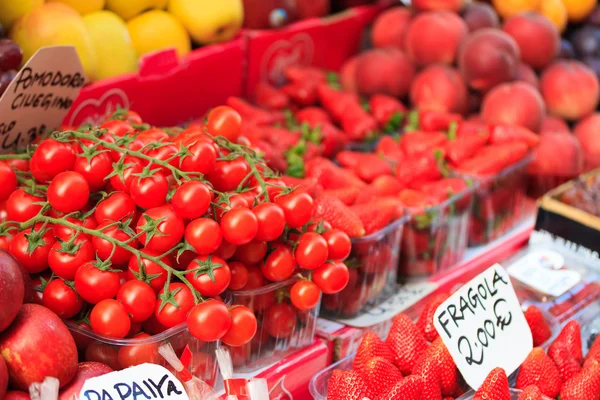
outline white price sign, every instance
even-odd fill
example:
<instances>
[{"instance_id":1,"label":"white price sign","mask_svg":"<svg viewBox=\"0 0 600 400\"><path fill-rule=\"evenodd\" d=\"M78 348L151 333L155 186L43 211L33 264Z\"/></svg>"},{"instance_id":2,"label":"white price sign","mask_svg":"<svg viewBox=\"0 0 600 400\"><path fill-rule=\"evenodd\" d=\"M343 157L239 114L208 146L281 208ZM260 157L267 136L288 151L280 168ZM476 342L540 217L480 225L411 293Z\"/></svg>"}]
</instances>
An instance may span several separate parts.
<instances>
[{"instance_id":1,"label":"white price sign","mask_svg":"<svg viewBox=\"0 0 600 400\"><path fill-rule=\"evenodd\" d=\"M59 128L71 105L77 96L85 82L85 74L74 46L53 46L42 48L37 51L18 73L0 99L0 153L27 146L47 131Z\"/></svg>"},{"instance_id":2,"label":"white price sign","mask_svg":"<svg viewBox=\"0 0 600 400\"><path fill-rule=\"evenodd\" d=\"M501 265L496 264L466 284L438 307L434 315L434 324L444 343L447 347L457 366L468 384L475 389L479 388L491 370L501 366L509 375L518 368L533 348L532 335L507 272Z\"/></svg>"},{"instance_id":3,"label":"white price sign","mask_svg":"<svg viewBox=\"0 0 600 400\"><path fill-rule=\"evenodd\" d=\"M165 368L159 365L146 363L119 371L114 372L87 380L81 390L79 396L79 400L138 400L142 399L149 400L161 399L180 400L190 400L181 382L169 371Z\"/></svg>"}]
</instances>

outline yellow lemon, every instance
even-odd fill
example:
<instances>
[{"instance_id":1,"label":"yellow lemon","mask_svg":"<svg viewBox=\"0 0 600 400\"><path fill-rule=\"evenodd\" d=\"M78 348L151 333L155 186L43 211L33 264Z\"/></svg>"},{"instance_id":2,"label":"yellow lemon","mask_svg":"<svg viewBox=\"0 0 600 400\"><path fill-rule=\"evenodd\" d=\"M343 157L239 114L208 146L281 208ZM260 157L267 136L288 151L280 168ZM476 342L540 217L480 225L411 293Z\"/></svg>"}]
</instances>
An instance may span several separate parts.
<instances>
[{"instance_id":1,"label":"yellow lemon","mask_svg":"<svg viewBox=\"0 0 600 400\"><path fill-rule=\"evenodd\" d=\"M138 56L141 56L147 53L168 48L175 48L180 57L190 52L191 48L191 43L189 35L179 20L172 15L162 10L151 10L137 16L127 22L127 27L131 37Z\"/></svg>"}]
</instances>

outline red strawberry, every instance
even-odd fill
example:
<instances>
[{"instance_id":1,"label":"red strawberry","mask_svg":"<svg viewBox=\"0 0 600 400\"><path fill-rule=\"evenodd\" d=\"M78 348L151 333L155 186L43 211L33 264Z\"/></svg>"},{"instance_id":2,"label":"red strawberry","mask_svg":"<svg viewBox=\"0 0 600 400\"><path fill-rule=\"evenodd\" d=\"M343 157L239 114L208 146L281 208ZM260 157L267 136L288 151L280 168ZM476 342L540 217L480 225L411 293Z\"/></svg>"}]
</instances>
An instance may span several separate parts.
<instances>
[{"instance_id":1,"label":"red strawberry","mask_svg":"<svg viewBox=\"0 0 600 400\"><path fill-rule=\"evenodd\" d=\"M379 155L384 155L388 159L398 163L404 159L404 154L401 149L399 144L393 137L389 136L384 136L378 141L376 148L376 153Z\"/></svg>"},{"instance_id":2,"label":"red strawberry","mask_svg":"<svg viewBox=\"0 0 600 400\"><path fill-rule=\"evenodd\" d=\"M543 314L539 308L531 304L527 309L524 314L533 336L533 343L534 347L538 347L545 342L551 337L552 333L550 328Z\"/></svg>"},{"instance_id":3,"label":"red strawberry","mask_svg":"<svg viewBox=\"0 0 600 400\"><path fill-rule=\"evenodd\" d=\"M370 112L379 124L380 128L388 132L397 131L404 117L404 115L407 110L403 104L395 98L390 96L379 94L371 96L369 103Z\"/></svg>"},{"instance_id":4,"label":"red strawberry","mask_svg":"<svg viewBox=\"0 0 600 400\"><path fill-rule=\"evenodd\" d=\"M441 394L445 396L450 396L458 389L458 370L451 356L441 338L438 337L425 351L422 355L416 362L413 368L413 374L425 377L433 377L437 376L438 380L438 384L441 390Z\"/></svg>"},{"instance_id":5,"label":"red strawberry","mask_svg":"<svg viewBox=\"0 0 600 400\"><path fill-rule=\"evenodd\" d=\"M539 143L540 139L539 135L538 135L526 128L520 126L514 125L501 124L492 127L490 141L493 144L508 143L517 141L526 143L529 148L533 148Z\"/></svg>"},{"instance_id":6,"label":"red strawberry","mask_svg":"<svg viewBox=\"0 0 600 400\"><path fill-rule=\"evenodd\" d=\"M520 395L519 394L518 400L543 400L548 398L542 395L542 393L538 387L534 385L529 385L531 386L526 387Z\"/></svg>"},{"instance_id":7,"label":"red strawberry","mask_svg":"<svg viewBox=\"0 0 600 400\"><path fill-rule=\"evenodd\" d=\"M362 222L364 228L367 235L378 231L384 228L394 220L398 213L398 208L402 205L394 202L395 199L386 200L388 199L374 199L372 202L353 206L350 209Z\"/></svg>"},{"instance_id":8,"label":"red strawberry","mask_svg":"<svg viewBox=\"0 0 600 400\"><path fill-rule=\"evenodd\" d=\"M336 156L336 161L343 167L353 168L360 164L366 155L367 154L353 151L340 151Z\"/></svg>"},{"instance_id":9,"label":"red strawberry","mask_svg":"<svg viewBox=\"0 0 600 400\"><path fill-rule=\"evenodd\" d=\"M421 331L427 341L432 342L440 336L434 326L433 320L434 314L437 308L449 297L449 293L438 293L431 298L427 303L422 311L416 324Z\"/></svg>"},{"instance_id":10,"label":"red strawberry","mask_svg":"<svg viewBox=\"0 0 600 400\"><path fill-rule=\"evenodd\" d=\"M323 156L328 157L332 157L346 146L348 139L344 132L339 129L330 123L323 123L318 125L322 139L321 145L323 148ZM316 128L313 125L312 128Z\"/></svg>"},{"instance_id":11,"label":"red strawberry","mask_svg":"<svg viewBox=\"0 0 600 400\"><path fill-rule=\"evenodd\" d=\"M363 337L356 353L353 364L353 369L359 371L361 370L363 365L365 365L367 361L375 357L382 357L393 363L395 359L393 353L386 343L383 342L375 332L367 332Z\"/></svg>"},{"instance_id":12,"label":"red strawberry","mask_svg":"<svg viewBox=\"0 0 600 400\"><path fill-rule=\"evenodd\" d=\"M563 382L565 382L580 372L583 359L580 327L578 322L573 320L566 324L558 336L549 348L548 354L559 369Z\"/></svg>"},{"instance_id":13,"label":"red strawberry","mask_svg":"<svg viewBox=\"0 0 600 400\"><path fill-rule=\"evenodd\" d=\"M392 167L388 161L378 155L372 154L365 154L357 165L352 168L363 181L370 182L379 177L382 176L392 175Z\"/></svg>"},{"instance_id":14,"label":"red strawberry","mask_svg":"<svg viewBox=\"0 0 600 400\"><path fill-rule=\"evenodd\" d=\"M356 186L361 187L367 185L363 182L351 172L343 169L334 164L333 162L324 158L318 157L306 162L305 168L307 177L311 177L316 178L319 183L326 189L336 189L351 186Z\"/></svg>"},{"instance_id":15,"label":"red strawberry","mask_svg":"<svg viewBox=\"0 0 600 400\"><path fill-rule=\"evenodd\" d=\"M564 326L552 345L551 345L549 350L556 346L561 345L565 345L568 349L574 359L581 365L583 361L582 348L581 332L579 323L575 320L572 320Z\"/></svg>"},{"instance_id":16,"label":"red strawberry","mask_svg":"<svg viewBox=\"0 0 600 400\"><path fill-rule=\"evenodd\" d=\"M378 395L386 391L394 386L403 379L403 376L394 364L382 357L374 357L361 366L361 370L359 372L365 379L372 392L376 395Z\"/></svg>"},{"instance_id":17,"label":"red strawberry","mask_svg":"<svg viewBox=\"0 0 600 400\"><path fill-rule=\"evenodd\" d=\"M491 175L499 172L503 169L523 159L528 154L528 148L526 144L522 142L511 142L509 143L498 144L485 147L476 153L474 157L460 164L457 169L462 172L482 176Z\"/></svg>"},{"instance_id":18,"label":"red strawberry","mask_svg":"<svg viewBox=\"0 0 600 400\"><path fill-rule=\"evenodd\" d=\"M410 132L406 134L401 138L400 143L401 148L406 155L413 156L438 148L444 147L448 138L443 132L424 132L416 131L414 132Z\"/></svg>"},{"instance_id":19,"label":"red strawberry","mask_svg":"<svg viewBox=\"0 0 600 400\"><path fill-rule=\"evenodd\" d=\"M429 182L437 180L442 177L436 156L433 152L420 154L422 155L409 158L397 165L395 173L402 184L408 186L416 182Z\"/></svg>"},{"instance_id":20,"label":"red strawberry","mask_svg":"<svg viewBox=\"0 0 600 400\"><path fill-rule=\"evenodd\" d=\"M297 187L302 189L312 196L314 196L318 191L322 191L322 188L315 178L308 178L304 179L292 177L285 175L281 177L281 178L284 183L289 187Z\"/></svg>"},{"instance_id":21,"label":"red strawberry","mask_svg":"<svg viewBox=\"0 0 600 400\"><path fill-rule=\"evenodd\" d=\"M317 90L318 83L313 81L303 80L302 81L292 82L285 85L281 87L281 91L287 95L292 101L294 103L302 107L306 107L311 106L317 103L318 99L318 95Z\"/></svg>"},{"instance_id":22,"label":"red strawberry","mask_svg":"<svg viewBox=\"0 0 600 400\"><path fill-rule=\"evenodd\" d=\"M425 184L419 189L426 193L438 200L439 202L443 202L453 196L465 191L468 187L464 179L459 178L445 178L438 181Z\"/></svg>"},{"instance_id":23,"label":"red strawberry","mask_svg":"<svg viewBox=\"0 0 600 400\"><path fill-rule=\"evenodd\" d=\"M403 204L414 214L420 214L424 212L425 208L431 207L437 204L437 201L427 194L420 191L409 189L404 189L399 193L398 197Z\"/></svg>"},{"instance_id":24,"label":"red strawberry","mask_svg":"<svg viewBox=\"0 0 600 400\"><path fill-rule=\"evenodd\" d=\"M464 136L458 137L454 140L448 141L445 148L446 150L446 156L448 160L455 164L459 164L471 157L487 143L488 139L486 135L470 135L468 136Z\"/></svg>"},{"instance_id":25,"label":"red strawberry","mask_svg":"<svg viewBox=\"0 0 600 400\"><path fill-rule=\"evenodd\" d=\"M530 353L522 364L517 377L516 388L523 389L531 385L537 385L544 395L554 398L558 395L561 387L562 381L559 370L554 363L551 358L547 356L543 349L536 347Z\"/></svg>"},{"instance_id":26,"label":"red strawberry","mask_svg":"<svg viewBox=\"0 0 600 400\"><path fill-rule=\"evenodd\" d=\"M321 104L324 108L327 111L332 115L335 120L340 121L344 115L345 112L348 107L359 101L356 95L336 90L330 86L325 84L322 84L318 86L317 90Z\"/></svg>"},{"instance_id":27,"label":"red strawberry","mask_svg":"<svg viewBox=\"0 0 600 400\"><path fill-rule=\"evenodd\" d=\"M256 104L262 108L280 110L285 108L289 106L289 102L290 100L288 96L280 90L276 88L265 82L259 82L254 90L255 94L254 98Z\"/></svg>"},{"instance_id":28,"label":"red strawberry","mask_svg":"<svg viewBox=\"0 0 600 400\"><path fill-rule=\"evenodd\" d=\"M593 363L565 383L560 392L560 400L598 400L600 397L600 363L594 361Z\"/></svg>"},{"instance_id":29,"label":"red strawberry","mask_svg":"<svg viewBox=\"0 0 600 400\"><path fill-rule=\"evenodd\" d=\"M318 193L317 197L333 197L337 198L342 201L345 205L349 206L355 203L356 200L360 193L360 189L352 186L352 187L341 188L337 189L330 189L324 190Z\"/></svg>"},{"instance_id":30,"label":"red strawberry","mask_svg":"<svg viewBox=\"0 0 600 400\"><path fill-rule=\"evenodd\" d=\"M365 229L359 217L354 214L351 210L338 199L333 197L323 197L315 199L314 216L322 218L331 224L333 228L339 229L345 232L351 237L360 237L365 235Z\"/></svg>"},{"instance_id":31,"label":"red strawberry","mask_svg":"<svg viewBox=\"0 0 600 400\"><path fill-rule=\"evenodd\" d=\"M312 128L326 123L329 124L332 122L329 116L323 109L316 107L307 107L296 112L295 116L299 123L306 123Z\"/></svg>"},{"instance_id":32,"label":"red strawberry","mask_svg":"<svg viewBox=\"0 0 600 400\"><path fill-rule=\"evenodd\" d=\"M424 131L430 132L437 131L447 131L452 123L458 123L462 121L463 117L459 114L448 113L443 111L419 111L419 127Z\"/></svg>"},{"instance_id":33,"label":"red strawberry","mask_svg":"<svg viewBox=\"0 0 600 400\"><path fill-rule=\"evenodd\" d=\"M395 363L403 374L410 374L415 363L427 348L427 342L410 318L404 314L400 314L393 318L392 325L389 333L386 342L393 352L395 356Z\"/></svg>"},{"instance_id":34,"label":"red strawberry","mask_svg":"<svg viewBox=\"0 0 600 400\"><path fill-rule=\"evenodd\" d=\"M413 375L405 378L389 389L378 396L375 400L411 400L422 399L423 381L421 377Z\"/></svg>"},{"instance_id":35,"label":"red strawberry","mask_svg":"<svg viewBox=\"0 0 600 400\"><path fill-rule=\"evenodd\" d=\"M488 375L480 387L476 392L472 400L510 400L511 398L509 384L505 371L501 368L494 368Z\"/></svg>"},{"instance_id":36,"label":"red strawberry","mask_svg":"<svg viewBox=\"0 0 600 400\"><path fill-rule=\"evenodd\" d=\"M600 336L597 336L593 344L589 350L587 354L585 359L584 368L586 368L591 365L594 361L596 361L600 362Z\"/></svg>"},{"instance_id":37,"label":"red strawberry","mask_svg":"<svg viewBox=\"0 0 600 400\"><path fill-rule=\"evenodd\" d=\"M327 397L328 400L362 400L365 398L374 398L374 394L368 386L367 383L359 373L355 371L348 371L334 370L334 371L328 382Z\"/></svg>"}]
</instances>

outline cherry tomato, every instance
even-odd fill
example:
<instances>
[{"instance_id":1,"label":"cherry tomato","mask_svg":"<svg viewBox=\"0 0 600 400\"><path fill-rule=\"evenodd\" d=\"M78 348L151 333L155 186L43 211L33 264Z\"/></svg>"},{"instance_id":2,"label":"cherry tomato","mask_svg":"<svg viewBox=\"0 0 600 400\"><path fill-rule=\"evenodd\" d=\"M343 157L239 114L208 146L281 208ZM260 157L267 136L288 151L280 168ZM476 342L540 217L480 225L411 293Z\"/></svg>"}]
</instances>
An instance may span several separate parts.
<instances>
[{"instance_id":1,"label":"cherry tomato","mask_svg":"<svg viewBox=\"0 0 600 400\"><path fill-rule=\"evenodd\" d=\"M9 221L24 222L36 216L41 210L42 206L35 203L43 203L46 199L26 193L23 189L17 189L10 195L6 201L6 207L7 217Z\"/></svg>"},{"instance_id":2,"label":"cherry tomato","mask_svg":"<svg viewBox=\"0 0 600 400\"><path fill-rule=\"evenodd\" d=\"M214 252L214 255L218 256L226 261L227 261L232 258L235 253L237 249L237 246L230 243L225 240L224 239L218 249Z\"/></svg>"},{"instance_id":3,"label":"cherry tomato","mask_svg":"<svg viewBox=\"0 0 600 400\"><path fill-rule=\"evenodd\" d=\"M123 137L130 133L135 131L130 122L123 120L118 120L114 120L106 121L100 125L100 129L104 129L108 130L107 135L113 135L117 137ZM142 123L141 119L140 122L134 122L140 124Z\"/></svg>"},{"instance_id":4,"label":"cherry tomato","mask_svg":"<svg viewBox=\"0 0 600 400\"><path fill-rule=\"evenodd\" d=\"M157 173L155 173L148 177L141 177L137 176L132 180L130 188L129 188L132 199L139 207L146 209L157 207L162 205L165 203L169 188L168 182L164 175Z\"/></svg>"},{"instance_id":5,"label":"cherry tomato","mask_svg":"<svg viewBox=\"0 0 600 400\"><path fill-rule=\"evenodd\" d=\"M344 232L338 229L330 229L322 234L323 238L327 241L328 248L329 258L335 261L343 261L350 255L351 249L351 241L349 236Z\"/></svg>"},{"instance_id":6,"label":"cherry tomato","mask_svg":"<svg viewBox=\"0 0 600 400\"><path fill-rule=\"evenodd\" d=\"M269 255L261 267L261 270L264 276L270 281L277 282L285 280L291 277L296 267L296 263L291 250L288 246L282 245L277 245L273 251Z\"/></svg>"},{"instance_id":7,"label":"cherry tomato","mask_svg":"<svg viewBox=\"0 0 600 400\"><path fill-rule=\"evenodd\" d=\"M229 198L229 204L224 201L218 203L218 207L216 213L217 221L220 221L225 213L233 209L238 208L249 208L249 204L247 200L241 195L236 195Z\"/></svg>"},{"instance_id":8,"label":"cherry tomato","mask_svg":"<svg viewBox=\"0 0 600 400\"><path fill-rule=\"evenodd\" d=\"M85 157L81 156L77 156L72 170L82 175L87 182L92 192L98 191L104 187L107 182L105 179L112 171L112 159L108 153L99 153L89 160Z\"/></svg>"},{"instance_id":9,"label":"cherry tomato","mask_svg":"<svg viewBox=\"0 0 600 400\"><path fill-rule=\"evenodd\" d=\"M256 236L258 229L258 220L251 210L244 208L234 208L223 215L221 222L221 226L225 240L231 243L239 246L251 242Z\"/></svg>"},{"instance_id":10,"label":"cherry tomato","mask_svg":"<svg viewBox=\"0 0 600 400\"><path fill-rule=\"evenodd\" d=\"M66 143L59 142L53 139L45 139L37 147L32 157L34 164L39 171L42 171L44 176L51 179L60 173L71 170L75 162L76 157L72 147Z\"/></svg>"},{"instance_id":11,"label":"cherry tomato","mask_svg":"<svg viewBox=\"0 0 600 400\"><path fill-rule=\"evenodd\" d=\"M321 219L321 220L316 223L310 223L307 227L307 231L310 232L316 232L319 227L324 231L328 231L332 229L332 227L330 223Z\"/></svg>"},{"instance_id":12,"label":"cherry tomato","mask_svg":"<svg viewBox=\"0 0 600 400\"><path fill-rule=\"evenodd\" d=\"M259 288L264 285L264 278L260 267L256 266L247 266L248 276L247 282L243 289L244 290L250 290Z\"/></svg>"},{"instance_id":13,"label":"cherry tomato","mask_svg":"<svg viewBox=\"0 0 600 400\"><path fill-rule=\"evenodd\" d=\"M179 243L184 234L184 223L181 217L177 215L171 205L166 205L149 209L142 215L137 224L136 230L139 235L147 226L155 228L150 234L144 233L138 239L144 244L146 248L164 253L172 248Z\"/></svg>"},{"instance_id":14,"label":"cherry tomato","mask_svg":"<svg viewBox=\"0 0 600 400\"><path fill-rule=\"evenodd\" d=\"M211 182L216 190L224 192L234 191L246 177L250 171L248 164L243 157L239 157L232 160L221 160L216 162L214 168L206 175L207 179Z\"/></svg>"},{"instance_id":15,"label":"cherry tomato","mask_svg":"<svg viewBox=\"0 0 600 400\"><path fill-rule=\"evenodd\" d=\"M10 244L9 250L11 255L19 262L28 273L32 274L41 272L48 268L48 255L55 242L54 235L52 229L44 228L45 232L42 229L42 224L36 224L33 229L29 228L16 234ZM33 243L33 251L30 252L30 243Z\"/></svg>"},{"instance_id":16,"label":"cherry tomato","mask_svg":"<svg viewBox=\"0 0 600 400\"><path fill-rule=\"evenodd\" d=\"M267 311L264 317L265 324L265 328L271 336L280 339L284 339L290 337L295 331L297 322L296 313L293 307L287 303L273 304Z\"/></svg>"},{"instance_id":17,"label":"cherry tomato","mask_svg":"<svg viewBox=\"0 0 600 400\"><path fill-rule=\"evenodd\" d=\"M249 243L241 246L238 246L234 256L236 260L248 265L256 264L263 260L266 255L268 250L268 246L266 242L254 240Z\"/></svg>"},{"instance_id":18,"label":"cherry tomato","mask_svg":"<svg viewBox=\"0 0 600 400\"><path fill-rule=\"evenodd\" d=\"M320 234L313 232L306 232L300 236L294 255L297 263L301 267L308 270L313 270L322 266L328 260L328 245L326 240Z\"/></svg>"},{"instance_id":19,"label":"cherry tomato","mask_svg":"<svg viewBox=\"0 0 600 400\"><path fill-rule=\"evenodd\" d=\"M75 276L77 269L84 264L95 259L94 249L89 239L77 237L72 243L65 242L61 243L59 242L54 243L48 255L48 263L53 273L59 277L66 280L73 280Z\"/></svg>"},{"instance_id":20,"label":"cherry tomato","mask_svg":"<svg viewBox=\"0 0 600 400\"><path fill-rule=\"evenodd\" d=\"M248 270L245 265L239 262L230 262L228 263L230 270L231 274L231 278L229 286L229 290L240 290L247 284L248 280Z\"/></svg>"},{"instance_id":21,"label":"cherry tomato","mask_svg":"<svg viewBox=\"0 0 600 400\"><path fill-rule=\"evenodd\" d=\"M81 210L87 204L90 194L90 188L84 177L79 173L71 171L67 171L57 175L52 180L49 185L47 193L48 201L53 208L58 211L66 214Z\"/></svg>"},{"instance_id":22,"label":"cherry tomato","mask_svg":"<svg viewBox=\"0 0 600 400\"><path fill-rule=\"evenodd\" d=\"M126 193L129 193L132 181L137 178L137 174L141 173L143 169L143 164L140 159L132 157L125 157L122 164L123 169L121 174L117 174L110 176L109 181L112 186L115 190L122 191Z\"/></svg>"},{"instance_id":23,"label":"cherry tomato","mask_svg":"<svg viewBox=\"0 0 600 400\"><path fill-rule=\"evenodd\" d=\"M159 301L156 302L155 315L159 323L168 328L173 327L186 321L186 316L190 310L194 305L194 298L190 289L183 283L176 282L170 284L168 288L168 294L164 289L159 292Z\"/></svg>"},{"instance_id":24,"label":"cherry tomato","mask_svg":"<svg viewBox=\"0 0 600 400\"><path fill-rule=\"evenodd\" d=\"M156 301L156 296L154 291L150 285L140 280L131 280L124 283L119 290L116 299L121 302L130 316L133 322L142 322L148 319L154 312Z\"/></svg>"},{"instance_id":25,"label":"cherry tomato","mask_svg":"<svg viewBox=\"0 0 600 400\"><path fill-rule=\"evenodd\" d=\"M184 219L191 219L198 218L205 214L208 210L213 197L208 186L204 183L199 181L187 181L177 188L171 200L171 203L177 215Z\"/></svg>"},{"instance_id":26,"label":"cherry tomato","mask_svg":"<svg viewBox=\"0 0 600 400\"><path fill-rule=\"evenodd\" d=\"M129 261L127 275L129 280L140 279L148 282L156 294L157 293L162 290L167 279L168 275L167 271L157 263L142 257L141 261L143 265L143 272L141 272L139 262L136 256L132 255ZM151 257L159 257L162 253L144 248L140 250L140 252ZM167 255L160 260L171 268L171 261Z\"/></svg>"},{"instance_id":27,"label":"cherry tomato","mask_svg":"<svg viewBox=\"0 0 600 400\"><path fill-rule=\"evenodd\" d=\"M217 251L221 244L223 239L223 234L220 225L214 220L207 218L199 218L190 222L185 229L185 239L189 245L193 247L197 255L208 255Z\"/></svg>"},{"instance_id":28,"label":"cherry tomato","mask_svg":"<svg viewBox=\"0 0 600 400\"><path fill-rule=\"evenodd\" d=\"M252 211L256 215L258 222L258 230L256 236L257 240L268 241L273 241L281 236L285 228L285 223L286 221L283 209L275 203L263 203L253 208Z\"/></svg>"},{"instance_id":29,"label":"cherry tomato","mask_svg":"<svg viewBox=\"0 0 600 400\"><path fill-rule=\"evenodd\" d=\"M25 172L29 171L29 162L28 160L20 159L9 159L11 160L7 160L4 162L12 168L12 169L16 171L16 170Z\"/></svg>"},{"instance_id":30,"label":"cherry tomato","mask_svg":"<svg viewBox=\"0 0 600 400\"><path fill-rule=\"evenodd\" d=\"M7 163L0 161L0 200L5 200L16 190L17 184L17 177L15 173L11 167Z\"/></svg>"},{"instance_id":31,"label":"cherry tomato","mask_svg":"<svg viewBox=\"0 0 600 400\"><path fill-rule=\"evenodd\" d=\"M314 309L318 304L321 297L321 291L316 284L310 281L306 280L302 280L295 283L292 287L290 291L290 297L293 305L297 308L301 310L307 310Z\"/></svg>"},{"instance_id":32,"label":"cherry tomato","mask_svg":"<svg viewBox=\"0 0 600 400\"><path fill-rule=\"evenodd\" d=\"M0 235L0 249L7 251L9 251L10 245L13 239L15 232L5 232L1 234Z\"/></svg>"},{"instance_id":33,"label":"cherry tomato","mask_svg":"<svg viewBox=\"0 0 600 400\"><path fill-rule=\"evenodd\" d=\"M275 199L275 203L281 207L284 211L285 217L287 224L290 228L298 228L308 223L313 214L314 205L312 197L305 192L297 190L289 194L280 196Z\"/></svg>"},{"instance_id":34,"label":"cherry tomato","mask_svg":"<svg viewBox=\"0 0 600 400\"><path fill-rule=\"evenodd\" d=\"M68 241L72 237L91 240L91 236L87 234L79 232L73 228L62 225L54 225L54 233L56 237L64 241ZM93 216L89 216L84 219L76 219L72 217L67 217L65 220L75 225L83 227L89 229L94 229L98 226L95 219Z\"/></svg>"},{"instance_id":35,"label":"cherry tomato","mask_svg":"<svg viewBox=\"0 0 600 400\"><path fill-rule=\"evenodd\" d=\"M131 325L131 321L124 306L119 301L112 299L104 299L94 306L90 314L90 324L93 331L101 335L118 339L123 338L128 334Z\"/></svg>"},{"instance_id":36,"label":"cherry tomato","mask_svg":"<svg viewBox=\"0 0 600 400\"><path fill-rule=\"evenodd\" d=\"M231 279L231 272L227 263L218 257L209 255L210 256L198 256L189 264L186 270L191 271L202 267L202 270L186 274L186 278L194 287L198 292L207 297L214 297L224 292L229 286ZM212 276L208 275L212 271Z\"/></svg>"},{"instance_id":37,"label":"cherry tomato","mask_svg":"<svg viewBox=\"0 0 600 400\"><path fill-rule=\"evenodd\" d=\"M206 127L208 132L215 137L220 136L224 137L231 142L235 143L240 135L241 131L242 119L239 113L232 108L227 106L220 106L213 109L208 115L207 125Z\"/></svg>"},{"instance_id":38,"label":"cherry tomato","mask_svg":"<svg viewBox=\"0 0 600 400\"><path fill-rule=\"evenodd\" d=\"M118 191L113 193L97 204L94 216L98 224L108 221L124 221L134 216L136 211L136 205L129 195L124 192Z\"/></svg>"},{"instance_id":39,"label":"cherry tomato","mask_svg":"<svg viewBox=\"0 0 600 400\"><path fill-rule=\"evenodd\" d=\"M98 268L92 263L88 262L79 267L74 277L75 287L80 296L86 301L92 304L96 304L103 300L114 298L118 293L120 286L120 278L118 272L105 271Z\"/></svg>"},{"instance_id":40,"label":"cherry tomato","mask_svg":"<svg viewBox=\"0 0 600 400\"><path fill-rule=\"evenodd\" d=\"M73 288L69 286L61 279L54 279L46 285L43 294L43 305L55 313L61 318L66 319L72 318L80 312L83 306L83 300L78 295Z\"/></svg>"},{"instance_id":41,"label":"cherry tomato","mask_svg":"<svg viewBox=\"0 0 600 400\"><path fill-rule=\"evenodd\" d=\"M163 144L163 145L157 148L148 150L146 153L148 156L160 161L167 162L171 165L175 167L177 166L178 162L177 158L172 158L178 151L177 147L172 144ZM171 170L165 166L161 166L157 164L153 164L152 169L158 169L163 175L167 176L172 174Z\"/></svg>"},{"instance_id":42,"label":"cherry tomato","mask_svg":"<svg viewBox=\"0 0 600 400\"><path fill-rule=\"evenodd\" d=\"M206 175L212 172L217 162L217 152L212 144L205 140L196 140L196 142L189 145L188 149L191 154L184 157L179 160L179 167L182 171L189 172L198 172Z\"/></svg>"},{"instance_id":43,"label":"cherry tomato","mask_svg":"<svg viewBox=\"0 0 600 400\"><path fill-rule=\"evenodd\" d=\"M158 352L158 345L155 343L146 343L142 344L136 344L132 346L120 346L118 353L118 361L122 368L126 368L146 363L156 364L160 364L161 358L160 354ZM134 336L134 341L137 341L145 339L152 337L145 333L141 333Z\"/></svg>"},{"instance_id":44,"label":"cherry tomato","mask_svg":"<svg viewBox=\"0 0 600 400\"><path fill-rule=\"evenodd\" d=\"M230 310L231 320L231 326L225 335L220 340L227 345L235 347L242 346L250 342L256 334L257 328L257 322L255 316L251 310L244 306L235 306Z\"/></svg>"},{"instance_id":45,"label":"cherry tomato","mask_svg":"<svg viewBox=\"0 0 600 400\"><path fill-rule=\"evenodd\" d=\"M193 307L189 313L187 320L188 329L193 336L199 340L205 342L212 342L218 340L224 336L230 328L232 324L232 320L229 311L224 303L216 300L207 300Z\"/></svg>"},{"instance_id":46,"label":"cherry tomato","mask_svg":"<svg viewBox=\"0 0 600 400\"><path fill-rule=\"evenodd\" d=\"M107 260L110 256L110 260L113 265L123 265L130 261L131 253L127 250L117 245L113 253L113 249L114 245L108 241L102 238L94 236L92 239L92 244L98 257L102 260ZM139 246L138 240L131 240L131 235L116 226L111 226L112 223L107 221L101 224L97 228L97 230L110 237L120 242L126 242L130 246L137 249Z\"/></svg>"},{"instance_id":47,"label":"cherry tomato","mask_svg":"<svg viewBox=\"0 0 600 400\"><path fill-rule=\"evenodd\" d=\"M339 292L345 288L349 280L349 272L347 266L341 262L337 262L332 264L327 263L313 272L313 282L326 294L334 294Z\"/></svg>"}]
</instances>

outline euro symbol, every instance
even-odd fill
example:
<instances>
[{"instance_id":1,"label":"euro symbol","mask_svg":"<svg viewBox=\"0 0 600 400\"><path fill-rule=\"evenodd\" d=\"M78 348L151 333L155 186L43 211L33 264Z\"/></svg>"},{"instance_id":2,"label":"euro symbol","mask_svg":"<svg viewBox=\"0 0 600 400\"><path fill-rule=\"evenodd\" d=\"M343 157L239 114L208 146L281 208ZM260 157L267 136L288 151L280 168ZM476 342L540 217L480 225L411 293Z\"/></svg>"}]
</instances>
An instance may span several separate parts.
<instances>
[{"instance_id":1,"label":"euro symbol","mask_svg":"<svg viewBox=\"0 0 600 400\"><path fill-rule=\"evenodd\" d=\"M494 304L494 312L496 319L496 326L502 330L512 322L512 314L509 310L508 315L502 312L502 306L499 304L506 303L506 299L500 298Z\"/></svg>"}]
</instances>

